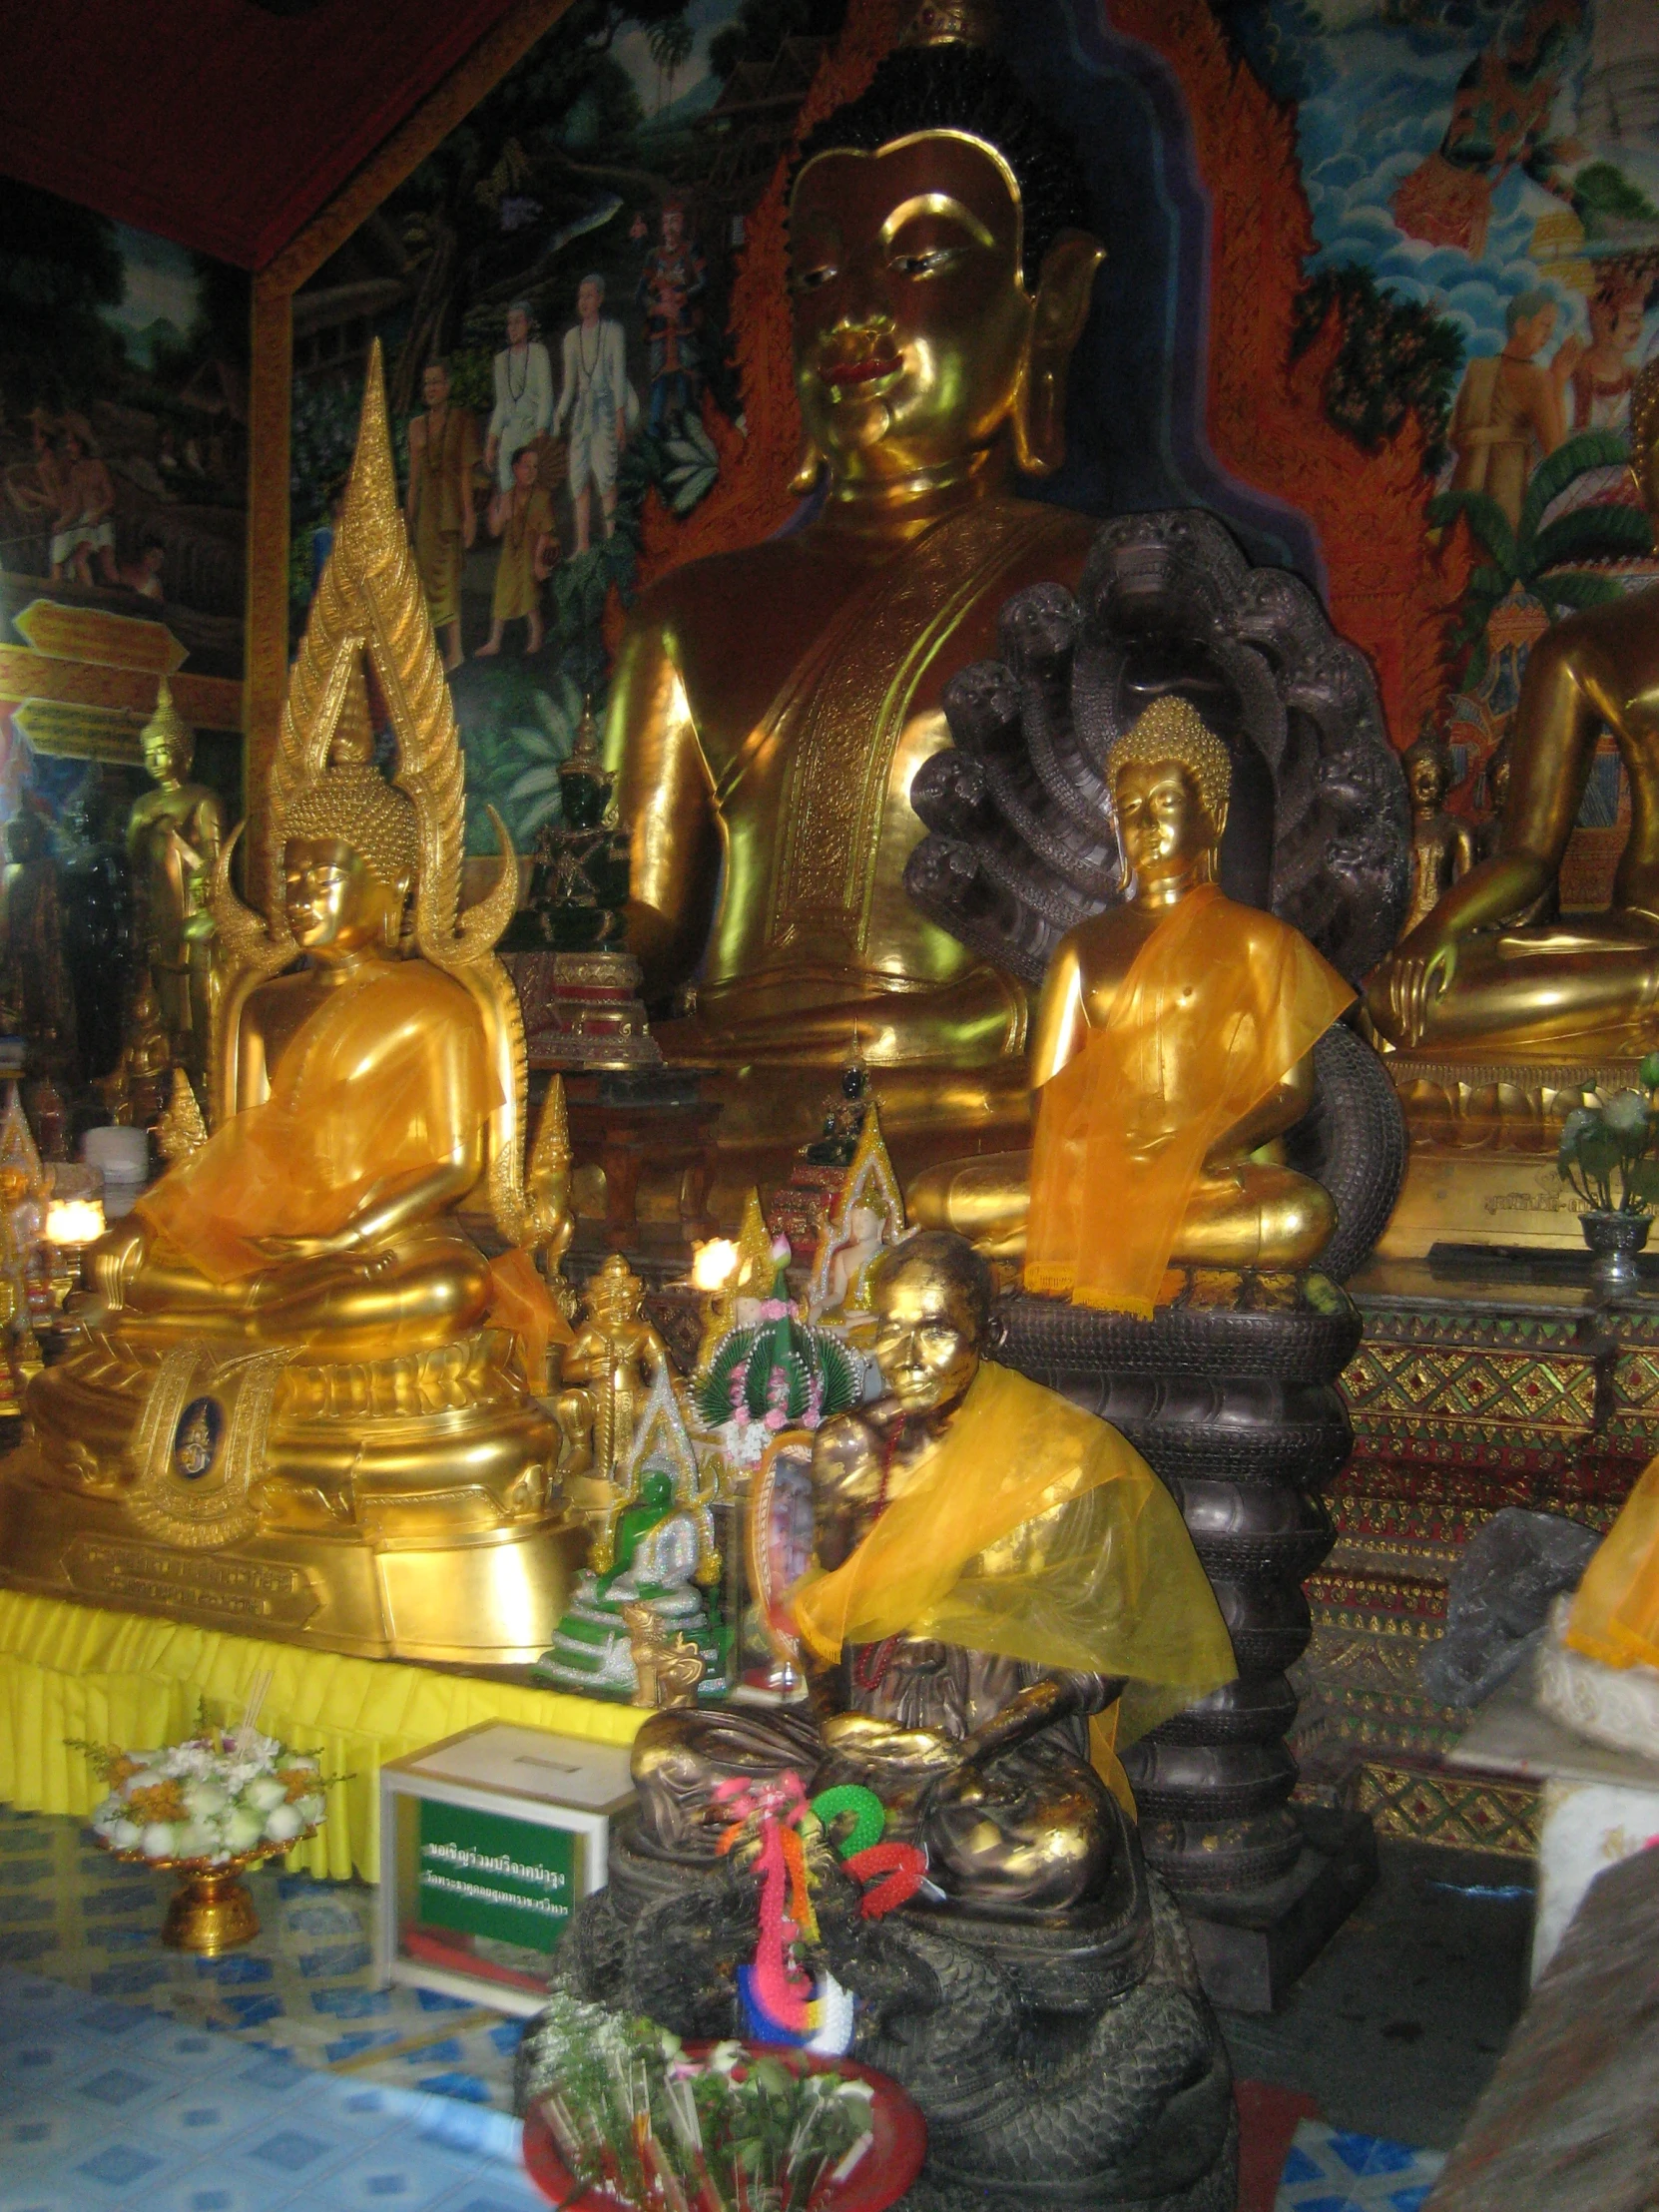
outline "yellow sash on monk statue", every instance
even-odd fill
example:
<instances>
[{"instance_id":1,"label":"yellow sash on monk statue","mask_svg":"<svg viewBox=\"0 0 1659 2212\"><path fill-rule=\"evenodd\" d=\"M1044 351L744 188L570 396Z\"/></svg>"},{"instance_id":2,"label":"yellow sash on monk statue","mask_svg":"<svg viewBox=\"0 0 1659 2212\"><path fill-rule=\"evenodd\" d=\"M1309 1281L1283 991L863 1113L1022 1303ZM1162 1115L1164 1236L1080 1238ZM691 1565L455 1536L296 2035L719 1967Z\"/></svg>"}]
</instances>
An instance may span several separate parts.
<instances>
[{"instance_id":1,"label":"yellow sash on monk statue","mask_svg":"<svg viewBox=\"0 0 1659 2212\"><path fill-rule=\"evenodd\" d=\"M1131 964L1108 1019L1040 1091L1033 1152L1024 1285L1031 1293L1070 1296L1075 1304L1150 1318L1178 1233L1212 1147L1274 1088L1356 995L1302 934L1265 911L1235 903L1208 882L1189 892L1154 929Z\"/></svg>"},{"instance_id":2,"label":"yellow sash on monk statue","mask_svg":"<svg viewBox=\"0 0 1659 2212\"><path fill-rule=\"evenodd\" d=\"M1646 1467L1612 1527L1589 1562L1572 1605L1565 1639L1571 1647L1606 1665L1621 1669L1636 1664L1659 1669L1659 1458Z\"/></svg>"},{"instance_id":3,"label":"yellow sash on monk statue","mask_svg":"<svg viewBox=\"0 0 1659 2212\"><path fill-rule=\"evenodd\" d=\"M801 1636L824 1659L833 1661L844 1644L876 1643L895 1635L944 1642L1053 1669L1127 1677L1117 1742L1126 1742L1235 1676L1228 1631L1177 1506L1143 1458L1116 1429L1011 1370L984 1362L945 1433L845 1562L831 1573L811 1572L790 1599ZM1024 1544L1007 1544L1015 1532L1051 1513L1053 1517Z\"/></svg>"}]
</instances>

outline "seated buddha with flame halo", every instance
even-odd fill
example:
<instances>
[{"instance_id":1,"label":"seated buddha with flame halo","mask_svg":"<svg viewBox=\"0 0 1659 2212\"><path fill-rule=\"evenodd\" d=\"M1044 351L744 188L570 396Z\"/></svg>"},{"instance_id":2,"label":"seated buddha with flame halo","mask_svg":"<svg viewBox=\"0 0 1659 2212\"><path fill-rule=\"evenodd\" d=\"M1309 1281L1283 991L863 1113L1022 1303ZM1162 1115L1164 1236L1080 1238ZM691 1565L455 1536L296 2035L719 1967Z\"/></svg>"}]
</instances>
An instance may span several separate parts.
<instances>
[{"instance_id":1,"label":"seated buddha with flame halo","mask_svg":"<svg viewBox=\"0 0 1659 2212\"><path fill-rule=\"evenodd\" d=\"M262 920L230 890L230 848L219 857L211 901L228 965L214 1068L215 1133L200 1140L84 1257L85 1288L66 1316L79 1334L28 1394L29 1436L0 1485L0 1560L21 1587L120 1601L218 1626L236 1620L351 1652L498 1663L533 1659L562 1607L582 1538L560 1513L558 1434L540 1403L549 1338L568 1333L529 1254L569 1241L569 1151L557 1083L525 1172L526 1050L511 981L492 950L516 903L517 866L506 848L494 889L460 911L464 779L452 708L398 515L377 355L341 520L292 677L269 799L270 913ZM398 758L393 782L375 767L365 657L390 705ZM458 1218L467 1201L487 1207L505 1254L487 1262Z\"/></svg>"}]
</instances>

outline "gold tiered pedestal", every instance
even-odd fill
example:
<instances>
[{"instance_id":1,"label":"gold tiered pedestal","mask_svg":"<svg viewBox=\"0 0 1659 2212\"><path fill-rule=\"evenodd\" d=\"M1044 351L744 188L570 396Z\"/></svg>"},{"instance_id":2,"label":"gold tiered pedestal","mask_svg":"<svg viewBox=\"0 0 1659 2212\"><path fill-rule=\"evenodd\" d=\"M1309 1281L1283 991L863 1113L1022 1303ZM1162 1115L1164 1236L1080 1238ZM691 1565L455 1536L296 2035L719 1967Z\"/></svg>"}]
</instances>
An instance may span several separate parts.
<instances>
[{"instance_id":1,"label":"gold tiered pedestal","mask_svg":"<svg viewBox=\"0 0 1659 2212\"><path fill-rule=\"evenodd\" d=\"M69 1361L44 1372L30 1395L31 1438L7 1465L0 1505L6 1580L14 1587L359 1654L478 1665L530 1664L543 1648L582 1560L582 1532L550 1520L546 1497L558 1443L553 1425L508 1370L509 1339L486 1329L438 1351L338 1366L202 1340L176 1349L95 1332ZM205 1401L217 1408L218 1434L191 1449L187 1415Z\"/></svg>"},{"instance_id":2,"label":"gold tiered pedestal","mask_svg":"<svg viewBox=\"0 0 1659 2212\"><path fill-rule=\"evenodd\" d=\"M1637 1086L1638 1060L1459 1058L1417 1049L1388 1053L1385 1061L1405 1113L1410 1147L1405 1183L1377 1255L1383 1260L1424 1259L1436 1244L1584 1252L1578 1221L1583 1206L1557 1172L1556 1157L1562 1123L1590 1094Z\"/></svg>"}]
</instances>

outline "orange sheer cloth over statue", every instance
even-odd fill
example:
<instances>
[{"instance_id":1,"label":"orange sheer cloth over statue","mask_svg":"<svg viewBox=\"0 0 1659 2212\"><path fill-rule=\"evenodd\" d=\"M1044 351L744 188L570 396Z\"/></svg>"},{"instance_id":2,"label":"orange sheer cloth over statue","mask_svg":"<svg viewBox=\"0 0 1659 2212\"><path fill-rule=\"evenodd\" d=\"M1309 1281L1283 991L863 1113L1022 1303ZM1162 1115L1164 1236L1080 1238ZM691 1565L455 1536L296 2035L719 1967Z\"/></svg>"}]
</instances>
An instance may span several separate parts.
<instances>
[{"instance_id":1,"label":"orange sheer cloth over statue","mask_svg":"<svg viewBox=\"0 0 1659 2212\"><path fill-rule=\"evenodd\" d=\"M1129 1678L1119 1708L1117 1742L1125 1743L1236 1676L1231 1641L1176 1503L1144 1460L1116 1429L1011 1370L984 1362L945 1432L844 1563L829 1574L813 1569L791 1596L798 1632L820 1657L833 1662L844 1644L874 1644L896 1635L948 1643L1053 1669ZM1053 1520L1016 1547L1007 1539L1049 1513Z\"/></svg>"},{"instance_id":2,"label":"orange sheer cloth over statue","mask_svg":"<svg viewBox=\"0 0 1659 2212\"><path fill-rule=\"evenodd\" d=\"M1024 1286L1039 1295L1069 1295L1074 1304L1150 1318L1180 1229L1213 1146L1275 1087L1353 999L1356 993L1301 934L1265 911L1231 902L1213 882L1196 886L1158 923L1133 960L1106 1023L1091 1030L1085 1046L1041 1088L1033 1151Z\"/></svg>"},{"instance_id":3,"label":"orange sheer cloth over statue","mask_svg":"<svg viewBox=\"0 0 1659 2212\"><path fill-rule=\"evenodd\" d=\"M276 1265L261 1243L268 1238L331 1235L343 1229L371 1191L435 1169L476 1143L484 1116L499 1097L478 1022L454 982L420 960L368 966L338 988L306 1019L283 1052L267 1100L232 1115L198 1152L178 1164L138 1201L137 1211L158 1239L216 1285L230 1285ZM569 1333L528 1257L509 1253L492 1268L496 1320L519 1337L538 1380L549 1340ZM365 1028L376 1037L372 1081L361 1080Z\"/></svg>"},{"instance_id":4,"label":"orange sheer cloth over statue","mask_svg":"<svg viewBox=\"0 0 1659 2212\"><path fill-rule=\"evenodd\" d=\"M1659 1459L1653 1460L1643 1472L1610 1531L1592 1557L1572 1604L1565 1639L1570 1646L1605 1665L1622 1668L1639 1663L1659 1670Z\"/></svg>"}]
</instances>

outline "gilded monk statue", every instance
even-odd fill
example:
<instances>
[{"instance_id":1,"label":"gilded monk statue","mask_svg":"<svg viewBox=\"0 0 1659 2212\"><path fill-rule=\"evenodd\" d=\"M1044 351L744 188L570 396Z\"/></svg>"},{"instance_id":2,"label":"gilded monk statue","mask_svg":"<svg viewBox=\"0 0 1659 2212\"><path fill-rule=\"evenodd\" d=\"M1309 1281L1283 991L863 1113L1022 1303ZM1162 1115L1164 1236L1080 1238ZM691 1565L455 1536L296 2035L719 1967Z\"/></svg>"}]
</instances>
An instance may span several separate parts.
<instances>
[{"instance_id":1,"label":"gilded monk statue","mask_svg":"<svg viewBox=\"0 0 1659 2212\"><path fill-rule=\"evenodd\" d=\"M1045 977L1029 1061L1037 1108L1033 1150L944 1165L916 1178L908 1197L916 1220L955 1229L998 1258L1023 1254L1025 1288L1085 1305L1151 1316L1171 1264L1234 1270L1301 1270L1317 1258L1336 1226L1329 1194L1309 1177L1251 1156L1302 1119L1314 1099L1312 1047L1354 994L1307 940L1271 913L1228 900L1215 880L1232 776L1227 750L1184 698L1157 699L1114 744L1105 763L1131 887L1128 899L1089 918L1062 937Z\"/></svg>"},{"instance_id":2,"label":"gilded monk statue","mask_svg":"<svg viewBox=\"0 0 1659 2212\"><path fill-rule=\"evenodd\" d=\"M801 530L675 571L641 599L619 655L606 741L633 846L629 939L658 997L700 969L694 1017L657 1028L666 1057L768 1072L732 1091L720 1141L797 1142L813 1133L812 1101L856 1038L877 1076L888 1140L945 1118L955 1128L1022 1112L1028 1002L1022 985L973 957L910 903L903 865L923 833L907 795L919 764L950 741L940 697L951 676L994 650L996 610L1036 580L1078 581L1097 526L1086 516L1014 496L1012 466L1041 475L1062 458L1066 375L1104 249L1086 233L1076 166L1003 64L964 39L970 10L929 8L858 99L830 117L807 142L789 201L796 381L810 452L804 485L828 471L823 509Z\"/></svg>"},{"instance_id":3,"label":"gilded monk statue","mask_svg":"<svg viewBox=\"0 0 1659 2212\"><path fill-rule=\"evenodd\" d=\"M1393 1045L1514 1061L1639 1055L1650 1046L1659 1002L1659 588L1648 588L1569 615L1553 626L1529 656L1508 745L1508 789L1496 850L1464 873L1371 977L1366 1000L1375 1027ZM1602 730L1615 739L1631 790L1631 824L1607 911L1532 920L1552 898ZM1659 518L1659 361L1639 373L1631 400L1632 467L1650 514Z\"/></svg>"},{"instance_id":4,"label":"gilded monk statue","mask_svg":"<svg viewBox=\"0 0 1659 2212\"><path fill-rule=\"evenodd\" d=\"M569 1153L556 1086L527 1176L522 1152L527 1068L515 997L493 948L514 907L518 871L509 847L493 890L459 911L464 784L455 724L414 562L398 517L377 351L341 521L292 676L269 799L273 908L258 918L230 890L230 846L218 858L212 900L228 967L213 1093L215 1125L85 1257L87 1288L70 1312L82 1335L29 1398L31 1444L9 1464L0 1504L0 1554L13 1581L222 1623L231 1619L369 1655L501 1661L534 1657L562 1603L577 1537L558 1514L557 1435L537 1400L549 1336L565 1328L528 1254L567 1237ZM375 765L364 655L391 709L398 764L390 782ZM458 1219L465 1203L489 1212L506 1255L487 1263Z\"/></svg>"},{"instance_id":5,"label":"gilded monk statue","mask_svg":"<svg viewBox=\"0 0 1659 2212\"><path fill-rule=\"evenodd\" d=\"M1096 1766L1116 1775L1110 1749L1235 1675L1227 1631L1172 1498L1119 1432L1038 1384L983 1358L993 1296L989 1268L960 1238L931 1232L897 1245L873 1270L874 1354L888 1395L823 1424L813 1451L815 1563L790 1600L807 1658L813 1716L734 1709L653 1717L637 1737L633 1757L643 1847L689 1866L715 1859L729 1815L716 1793L722 1780L794 1767L813 1789L853 1781L873 1790L889 1811L888 1835L925 1842L931 1881L963 1912L1017 1918L1067 1914L1098 1896L1123 1845L1121 1817ZM1091 1757L1090 1718L1114 1706L1121 1718Z\"/></svg>"}]
</instances>

